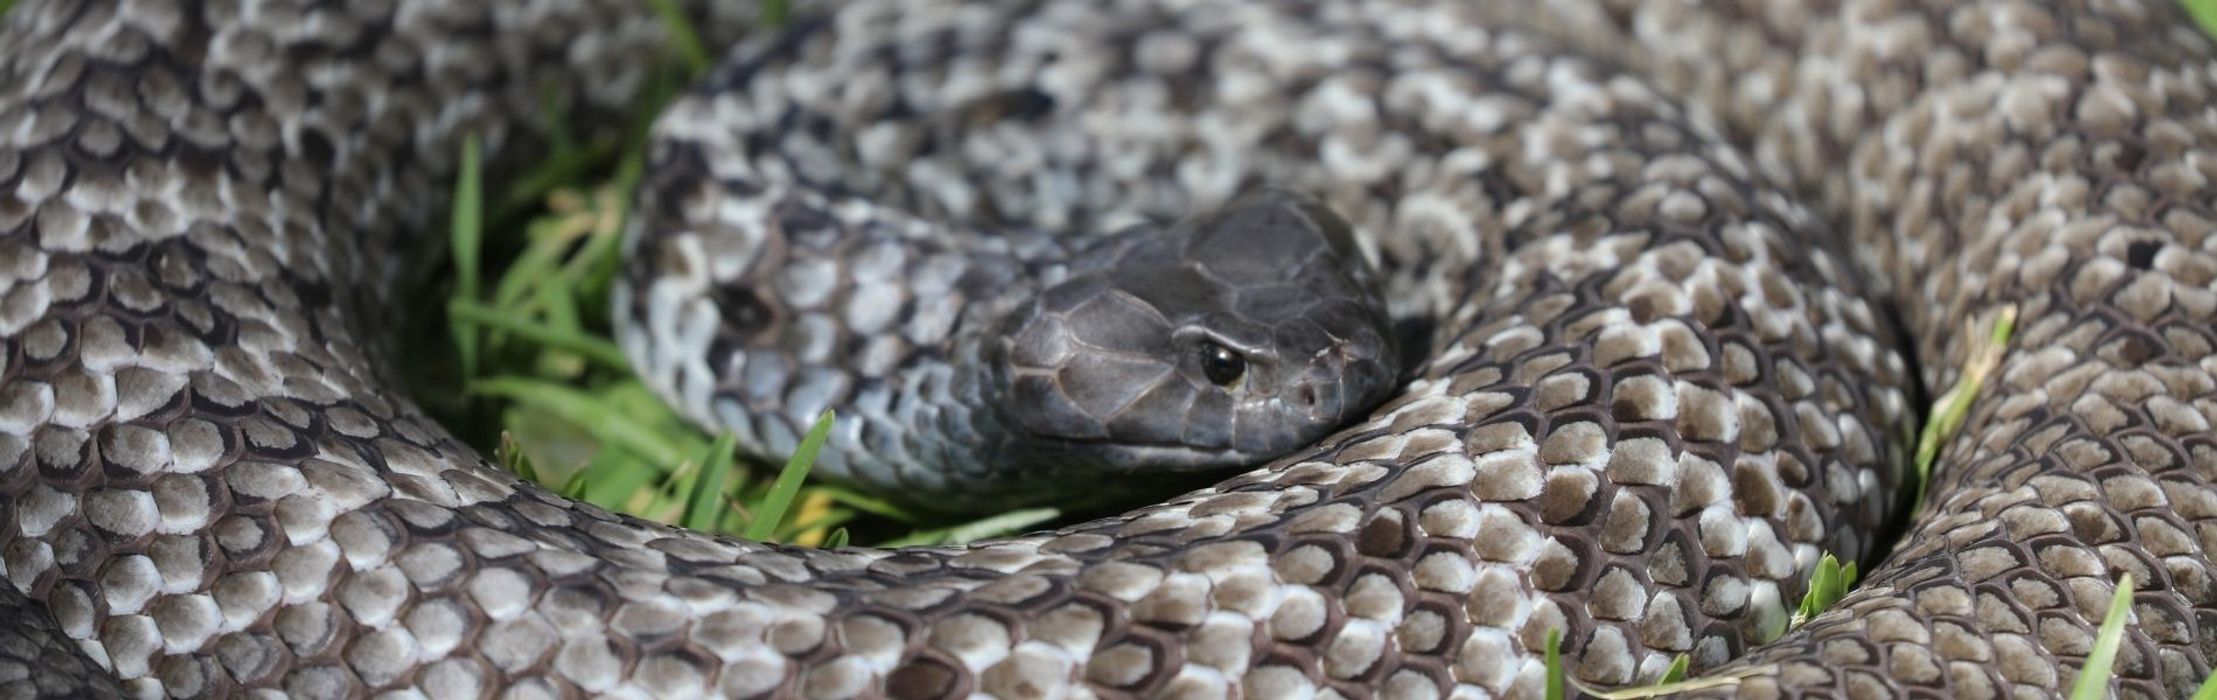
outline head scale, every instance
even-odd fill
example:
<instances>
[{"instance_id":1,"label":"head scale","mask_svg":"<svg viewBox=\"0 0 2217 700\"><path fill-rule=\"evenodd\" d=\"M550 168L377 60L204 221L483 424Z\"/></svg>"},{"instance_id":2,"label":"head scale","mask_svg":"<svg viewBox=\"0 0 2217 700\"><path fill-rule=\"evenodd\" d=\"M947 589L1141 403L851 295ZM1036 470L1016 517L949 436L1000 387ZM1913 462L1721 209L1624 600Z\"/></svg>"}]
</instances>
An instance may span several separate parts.
<instances>
[{"instance_id":1,"label":"head scale","mask_svg":"<svg viewBox=\"0 0 2217 700\"><path fill-rule=\"evenodd\" d=\"M1104 471L1216 468L1255 463L1304 446L1381 402L1399 379L1398 355L1376 273L1364 261L1348 224L1317 202L1283 190L1265 189L1169 227L1140 226L1117 235L1095 257L1098 263L1049 288L1013 318L998 360L1007 419L1036 457L1080 461Z\"/></svg>"}]
</instances>

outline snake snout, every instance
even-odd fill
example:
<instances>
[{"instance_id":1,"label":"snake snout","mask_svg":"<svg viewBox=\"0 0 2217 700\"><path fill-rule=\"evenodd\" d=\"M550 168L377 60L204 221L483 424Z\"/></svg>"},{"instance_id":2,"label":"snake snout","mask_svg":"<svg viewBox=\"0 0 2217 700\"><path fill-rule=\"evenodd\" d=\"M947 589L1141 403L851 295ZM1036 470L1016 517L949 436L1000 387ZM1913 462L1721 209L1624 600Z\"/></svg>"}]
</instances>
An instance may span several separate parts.
<instances>
[{"instance_id":1,"label":"snake snout","mask_svg":"<svg viewBox=\"0 0 2217 700\"><path fill-rule=\"evenodd\" d=\"M1382 392L1365 389L1383 381L1377 368L1377 361L1362 350L1343 343L1319 351L1304 374L1287 392L1286 400L1310 425L1335 426L1353 418L1353 413L1367 409L1370 396Z\"/></svg>"},{"instance_id":2,"label":"snake snout","mask_svg":"<svg viewBox=\"0 0 2217 700\"><path fill-rule=\"evenodd\" d=\"M1348 366L1348 357L1344 348L1334 347L1320 352L1305 374L1288 393L1287 400L1312 423L1337 423L1341 418L1344 405L1343 374Z\"/></svg>"},{"instance_id":3,"label":"snake snout","mask_svg":"<svg viewBox=\"0 0 2217 700\"><path fill-rule=\"evenodd\" d=\"M1303 421L1312 425L1337 422L1340 412L1340 402L1337 383L1310 379L1302 381L1290 391L1287 400L1299 414Z\"/></svg>"}]
</instances>

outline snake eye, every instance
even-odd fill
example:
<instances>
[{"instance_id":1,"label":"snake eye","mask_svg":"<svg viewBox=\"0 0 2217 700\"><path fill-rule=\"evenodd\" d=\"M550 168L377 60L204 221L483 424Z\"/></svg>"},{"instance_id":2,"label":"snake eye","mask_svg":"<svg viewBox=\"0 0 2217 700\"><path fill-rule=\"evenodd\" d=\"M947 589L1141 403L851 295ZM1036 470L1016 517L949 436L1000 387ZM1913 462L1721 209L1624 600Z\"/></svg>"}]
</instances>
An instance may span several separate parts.
<instances>
[{"instance_id":1,"label":"snake eye","mask_svg":"<svg viewBox=\"0 0 2217 700\"><path fill-rule=\"evenodd\" d=\"M1230 386L1239 380L1244 374L1247 364L1246 360L1238 353L1217 343L1209 342L1201 345L1201 356L1203 373L1212 382L1220 386Z\"/></svg>"}]
</instances>

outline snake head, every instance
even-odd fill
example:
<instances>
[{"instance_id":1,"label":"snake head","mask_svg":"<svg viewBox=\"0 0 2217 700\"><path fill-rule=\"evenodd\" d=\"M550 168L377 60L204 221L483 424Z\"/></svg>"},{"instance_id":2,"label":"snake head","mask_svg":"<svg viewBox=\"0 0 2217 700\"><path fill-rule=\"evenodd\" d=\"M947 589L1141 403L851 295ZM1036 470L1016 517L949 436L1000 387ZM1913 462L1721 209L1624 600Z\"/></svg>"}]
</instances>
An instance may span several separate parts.
<instances>
[{"instance_id":1,"label":"snake head","mask_svg":"<svg viewBox=\"0 0 2217 700\"><path fill-rule=\"evenodd\" d=\"M1316 201L1282 190L1266 188L1166 228L1146 224L1115 234L1016 316L999 354L1008 423L1024 434L1018 440L1034 458L1070 462L1108 473L1162 469L1201 470L1257 463L1307 445L1380 403L1398 381L1399 359L1377 275L1363 257L1348 224Z\"/></svg>"}]
</instances>

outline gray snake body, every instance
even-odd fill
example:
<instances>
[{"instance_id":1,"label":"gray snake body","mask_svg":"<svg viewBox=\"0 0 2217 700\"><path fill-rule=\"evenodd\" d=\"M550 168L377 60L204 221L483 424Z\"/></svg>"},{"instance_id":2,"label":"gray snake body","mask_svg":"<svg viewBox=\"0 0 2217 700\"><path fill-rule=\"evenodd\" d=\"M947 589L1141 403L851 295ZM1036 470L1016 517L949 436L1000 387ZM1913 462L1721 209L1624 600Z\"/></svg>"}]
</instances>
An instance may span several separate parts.
<instances>
[{"instance_id":1,"label":"gray snake body","mask_svg":"<svg viewBox=\"0 0 2217 700\"><path fill-rule=\"evenodd\" d=\"M1395 314L1436 324L1411 382L1370 416L1247 475L1121 517L963 548L817 551L722 540L613 515L519 483L454 441L390 389L376 332L465 131L510 154L529 138L542 79L556 79L583 111L622 104L658 25L634 3L83 3L31 1L11 10L0 41L0 567L0 611L28 622L0 628L0 693L515 695L1259 696L1539 697L1546 635L1560 630L1571 675L1598 686L1651 680L1678 654L1746 678L1707 693L1746 696L2057 697L2075 675L2119 575L2141 581L2113 687L2125 697L2182 697L2212 671L2217 607L2209 550L2217 506L2209 416L2217 410L2217 260L2208 205L2217 129L2210 44L2168 3L1760 4L1566 3L1489 23L1513 7L1375 3L1040 3L970 6L856 2L776 69L796 75L861 54L900 70L805 82L853 90L775 96L858 127L904 117L864 98L891 89L925 103L1031 85L1054 100L1044 119L997 114L953 127L973 148L898 154L955 175L863 187L889 214L956 201L917 183L973 182L999 215L1050 228L1124 213L1171 218L1265 181L1315 194L1368 238ZM1867 558L1902 503L1914 387L1949 386L1968 352L1967 322L2016 306L2019 334L1942 459L1905 539L1834 609L1774 639L1820 552ZM780 156L804 165L830 137L799 130ZM1886 316L1900 316L1922 377L1897 353Z\"/></svg>"}]
</instances>

